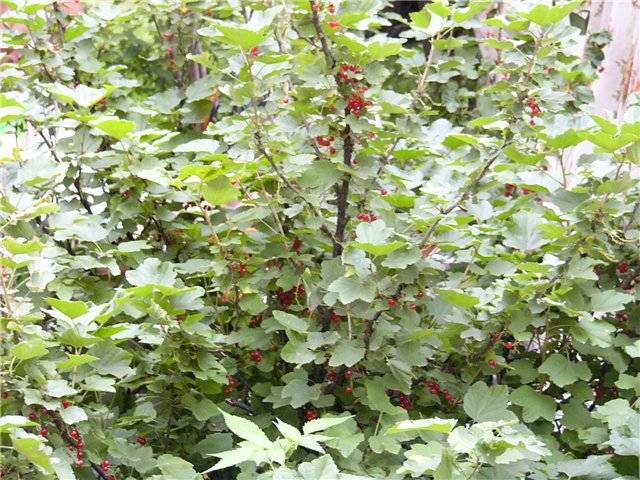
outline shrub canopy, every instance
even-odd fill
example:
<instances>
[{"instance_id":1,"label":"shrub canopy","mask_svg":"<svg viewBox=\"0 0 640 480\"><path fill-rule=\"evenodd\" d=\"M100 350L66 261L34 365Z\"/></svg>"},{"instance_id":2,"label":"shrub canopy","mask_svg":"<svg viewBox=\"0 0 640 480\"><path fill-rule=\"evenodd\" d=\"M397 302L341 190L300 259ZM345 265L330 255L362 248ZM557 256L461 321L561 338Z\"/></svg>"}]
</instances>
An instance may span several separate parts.
<instances>
[{"instance_id":1,"label":"shrub canopy","mask_svg":"<svg viewBox=\"0 0 640 480\"><path fill-rule=\"evenodd\" d=\"M640 190L633 172L640 162L640 105L632 102L624 117L616 121L592 114L589 84L596 78L606 34L589 35L585 56L576 54L586 17L578 2L518 2L501 14L486 0L435 1L403 18L384 0L314 1L168 1L61 2L5 0L1 106L2 150L0 183L2 335L1 478L193 480L201 478L306 480L383 478L484 479L638 478L640 329ZM578 145L587 152L570 166L564 153Z\"/></svg>"}]
</instances>

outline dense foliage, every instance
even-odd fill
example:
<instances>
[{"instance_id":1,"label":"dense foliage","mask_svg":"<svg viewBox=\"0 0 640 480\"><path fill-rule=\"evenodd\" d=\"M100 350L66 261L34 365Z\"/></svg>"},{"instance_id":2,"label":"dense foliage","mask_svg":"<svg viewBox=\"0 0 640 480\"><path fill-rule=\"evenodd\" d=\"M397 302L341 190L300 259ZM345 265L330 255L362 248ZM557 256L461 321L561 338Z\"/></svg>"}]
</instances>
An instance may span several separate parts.
<instances>
[{"instance_id":1,"label":"dense foliage","mask_svg":"<svg viewBox=\"0 0 640 480\"><path fill-rule=\"evenodd\" d=\"M497 479L638 478L640 363L640 187L633 174L640 163L640 101L619 122L591 114L589 85L597 76L606 33L589 37L586 59L576 53L586 18L579 2L517 2L502 16L488 0L437 0L403 18L385 0L303 1L235 0L203 1L171 0L67 2L9 0L3 15L0 115L4 149L0 165L2 341L1 474L6 479L343 479L372 478ZM579 144L591 146L575 165L566 165L564 152ZM473 30L484 26L493 32L479 39Z\"/></svg>"}]
</instances>

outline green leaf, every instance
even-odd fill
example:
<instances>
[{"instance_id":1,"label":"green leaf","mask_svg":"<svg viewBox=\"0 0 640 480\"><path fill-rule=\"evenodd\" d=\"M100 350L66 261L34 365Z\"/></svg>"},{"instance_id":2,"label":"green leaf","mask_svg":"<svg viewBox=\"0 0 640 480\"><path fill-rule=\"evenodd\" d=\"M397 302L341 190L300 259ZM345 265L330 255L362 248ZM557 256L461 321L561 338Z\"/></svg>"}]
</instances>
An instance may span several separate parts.
<instances>
[{"instance_id":1,"label":"green leaf","mask_svg":"<svg viewBox=\"0 0 640 480\"><path fill-rule=\"evenodd\" d=\"M328 291L337 293L340 302L346 305L360 299L366 302L371 302L374 300L376 293L375 285L368 282L364 282L357 278L351 277L341 277L331 283L327 288Z\"/></svg>"},{"instance_id":2,"label":"green leaf","mask_svg":"<svg viewBox=\"0 0 640 480\"><path fill-rule=\"evenodd\" d=\"M377 61L383 59L387 57L396 55L400 52L402 48L402 43L407 40L395 41L387 40L383 42L377 41L372 43L368 45L367 52L368 57L373 61Z\"/></svg>"},{"instance_id":3,"label":"green leaf","mask_svg":"<svg viewBox=\"0 0 640 480\"><path fill-rule=\"evenodd\" d=\"M48 354L48 350L45 342L39 338L29 340L18 343L11 348L11 355L21 361L40 357Z\"/></svg>"},{"instance_id":4,"label":"green leaf","mask_svg":"<svg viewBox=\"0 0 640 480\"><path fill-rule=\"evenodd\" d=\"M74 395L78 392L76 390L70 387L66 380L48 380L46 383L46 394L52 397L57 398Z\"/></svg>"},{"instance_id":5,"label":"green leaf","mask_svg":"<svg viewBox=\"0 0 640 480\"><path fill-rule=\"evenodd\" d=\"M133 241L123 242L118 245L118 251L124 253L131 253L146 250L154 248L144 240L135 240Z\"/></svg>"},{"instance_id":6,"label":"green leaf","mask_svg":"<svg viewBox=\"0 0 640 480\"><path fill-rule=\"evenodd\" d=\"M256 31L230 24L215 23L215 30L210 27L202 28L198 30L199 34L206 37L212 37L222 42L248 50L258 45L264 41L266 32L264 28ZM216 34L216 30L222 34L221 36Z\"/></svg>"},{"instance_id":7,"label":"green leaf","mask_svg":"<svg viewBox=\"0 0 640 480\"><path fill-rule=\"evenodd\" d=\"M107 90L103 88L98 88L98 89L90 87L80 84L75 88L73 96L74 101L79 105L87 108L97 103L105 97L107 93Z\"/></svg>"},{"instance_id":8,"label":"green leaf","mask_svg":"<svg viewBox=\"0 0 640 480\"><path fill-rule=\"evenodd\" d=\"M328 417L318 418L305 423L304 422L303 429L303 434L309 434L324 430L331 427L342 424L355 416L350 415L349 416L335 417Z\"/></svg>"},{"instance_id":9,"label":"green leaf","mask_svg":"<svg viewBox=\"0 0 640 480\"><path fill-rule=\"evenodd\" d=\"M508 230L508 232L505 236L504 245L527 252L538 248L550 242L544 239L540 227L543 223L541 217L535 214L526 212L522 212L515 214L512 218L512 223Z\"/></svg>"},{"instance_id":10,"label":"green leaf","mask_svg":"<svg viewBox=\"0 0 640 480\"><path fill-rule=\"evenodd\" d=\"M354 345L354 343L347 340L342 340L337 344L329 361L329 366L333 367L343 365L351 367L364 358L365 351L364 347L358 347Z\"/></svg>"},{"instance_id":11,"label":"green leaf","mask_svg":"<svg viewBox=\"0 0 640 480\"><path fill-rule=\"evenodd\" d=\"M72 319L76 318L88 312L89 310L88 306L82 301L70 301L62 300L54 298L45 298L46 303L53 307L60 312Z\"/></svg>"},{"instance_id":12,"label":"green leaf","mask_svg":"<svg viewBox=\"0 0 640 480\"><path fill-rule=\"evenodd\" d=\"M366 390L366 402L371 409L386 413L393 415L396 415L403 412L403 408L392 405L386 392L386 389L384 384L378 380L370 379L366 379L364 383Z\"/></svg>"},{"instance_id":13,"label":"green leaf","mask_svg":"<svg viewBox=\"0 0 640 480\"><path fill-rule=\"evenodd\" d=\"M233 187L229 179L225 175L220 175L215 178L204 183L202 187L202 194L206 201L213 205L224 205L238 198L239 194L239 190Z\"/></svg>"},{"instance_id":14,"label":"green leaf","mask_svg":"<svg viewBox=\"0 0 640 480\"><path fill-rule=\"evenodd\" d=\"M37 252L41 250L45 246L37 239L26 242L19 242L11 238L5 238L2 242L3 245L8 252L15 255L22 254L29 254Z\"/></svg>"},{"instance_id":15,"label":"green leaf","mask_svg":"<svg viewBox=\"0 0 640 480\"><path fill-rule=\"evenodd\" d=\"M68 354L68 359L57 362L56 364L58 371L70 370L78 366L93 362L93 361L98 360L98 357L86 354Z\"/></svg>"},{"instance_id":16,"label":"green leaf","mask_svg":"<svg viewBox=\"0 0 640 480\"><path fill-rule=\"evenodd\" d=\"M220 411L228 428L239 437L264 448L268 449L272 447L272 443L260 428L252 422L241 417L232 415L220 410Z\"/></svg>"},{"instance_id":17,"label":"green leaf","mask_svg":"<svg viewBox=\"0 0 640 480\"><path fill-rule=\"evenodd\" d=\"M405 243L400 241L394 241L394 242L383 244L378 244L355 242L351 242L350 245L362 250L375 256L383 256L388 254L405 246Z\"/></svg>"},{"instance_id":18,"label":"green leaf","mask_svg":"<svg viewBox=\"0 0 640 480\"><path fill-rule=\"evenodd\" d=\"M280 351L280 356L285 362L300 365L308 363L312 361L316 358L316 355L311 351L306 343L293 338L284 345Z\"/></svg>"},{"instance_id":19,"label":"green leaf","mask_svg":"<svg viewBox=\"0 0 640 480\"><path fill-rule=\"evenodd\" d=\"M306 333L308 326L306 321L292 314L277 310L273 311L273 315L277 322L284 326L286 328L294 331L300 333Z\"/></svg>"},{"instance_id":20,"label":"green leaf","mask_svg":"<svg viewBox=\"0 0 640 480\"><path fill-rule=\"evenodd\" d=\"M539 25L543 26L558 23L578 7L582 2L582 0L576 0L563 4L555 5L537 4L533 9L528 12L521 12L520 15L525 18Z\"/></svg>"},{"instance_id":21,"label":"green leaf","mask_svg":"<svg viewBox=\"0 0 640 480\"><path fill-rule=\"evenodd\" d=\"M444 145L451 149L456 149L462 146L469 145L473 145L478 143L478 139L472 135L464 134L451 134L446 137L443 142Z\"/></svg>"},{"instance_id":22,"label":"green leaf","mask_svg":"<svg viewBox=\"0 0 640 480\"><path fill-rule=\"evenodd\" d=\"M24 456L32 463L43 469L46 473L53 474L54 472L54 468L42 442L39 438L33 436L20 438L11 436L12 444L16 451Z\"/></svg>"},{"instance_id":23,"label":"green leaf","mask_svg":"<svg viewBox=\"0 0 640 480\"><path fill-rule=\"evenodd\" d=\"M260 294L246 294L242 296L239 302L239 305L242 310L247 312L252 315L256 315L264 311L267 307L262 295Z\"/></svg>"},{"instance_id":24,"label":"green leaf","mask_svg":"<svg viewBox=\"0 0 640 480\"><path fill-rule=\"evenodd\" d=\"M626 304L634 300L634 296L613 290L608 290L596 293L591 296L591 310L596 313L600 313L615 312L623 309Z\"/></svg>"},{"instance_id":25,"label":"green leaf","mask_svg":"<svg viewBox=\"0 0 640 480\"><path fill-rule=\"evenodd\" d=\"M127 280L130 284L135 286L152 285L160 285L171 286L175 285L176 275L172 264L168 262L162 262L156 258L146 258L143 262L136 270L128 270L125 274Z\"/></svg>"},{"instance_id":26,"label":"green leaf","mask_svg":"<svg viewBox=\"0 0 640 480\"><path fill-rule=\"evenodd\" d=\"M360 222L356 228L356 239L358 242L375 245L384 244L387 239L393 234L393 229L386 227L385 221L379 220L372 222Z\"/></svg>"},{"instance_id":27,"label":"green leaf","mask_svg":"<svg viewBox=\"0 0 640 480\"><path fill-rule=\"evenodd\" d=\"M214 416L218 415L220 411L214 402L208 398L204 398L189 405L189 409L193 412L194 417L199 421L205 421Z\"/></svg>"},{"instance_id":28,"label":"green leaf","mask_svg":"<svg viewBox=\"0 0 640 480\"><path fill-rule=\"evenodd\" d=\"M473 309L481 300L477 297L453 290L441 289L436 289L435 292L439 295L441 299L447 302L455 305L462 308L467 309Z\"/></svg>"},{"instance_id":29,"label":"green leaf","mask_svg":"<svg viewBox=\"0 0 640 480\"><path fill-rule=\"evenodd\" d=\"M615 327L609 323L605 321L594 320L590 315L583 315L577 324L569 329L574 338L583 343L589 343L593 345L605 348L610 346L613 342L612 333L615 331Z\"/></svg>"},{"instance_id":30,"label":"green leaf","mask_svg":"<svg viewBox=\"0 0 640 480\"><path fill-rule=\"evenodd\" d=\"M301 463L298 467L298 471L304 480L317 480L321 479L326 480L338 480L339 471L331 456L327 454L309 462Z\"/></svg>"},{"instance_id":31,"label":"green leaf","mask_svg":"<svg viewBox=\"0 0 640 480\"><path fill-rule=\"evenodd\" d=\"M157 466L163 474L167 480L197 480L203 477L194 470L194 469L192 464L181 458L167 454L163 454L158 457L157 462Z\"/></svg>"},{"instance_id":32,"label":"green leaf","mask_svg":"<svg viewBox=\"0 0 640 480\"><path fill-rule=\"evenodd\" d=\"M103 117L90 121L88 125L99 129L111 136L119 140L123 139L127 135L135 130L136 126L135 122L128 120L124 120L114 116L110 117Z\"/></svg>"},{"instance_id":33,"label":"green leaf","mask_svg":"<svg viewBox=\"0 0 640 480\"><path fill-rule=\"evenodd\" d=\"M210 139L199 139L184 143L179 145L173 149L174 152L179 153L196 153L200 152L209 153L214 153L218 148L220 144L218 141Z\"/></svg>"},{"instance_id":34,"label":"green leaf","mask_svg":"<svg viewBox=\"0 0 640 480\"><path fill-rule=\"evenodd\" d=\"M386 434L402 433L406 432L423 431L430 431L444 433L449 433L455 426L458 420L452 419L430 418L429 419L409 420L402 421L389 428L385 433Z\"/></svg>"},{"instance_id":35,"label":"green leaf","mask_svg":"<svg viewBox=\"0 0 640 480\"><path fill-rule=\"evenodd\" d=\"M221 460L212 467L201 473L206 473L217 470L240 464L247 461L254 460L256 456L256 448L250 446L246 446L218 453L211 454Z\"/></svg>"},{"instance_id":36,"label":"green leaf","mask_svg":"<svg viewBox=\"0 0 640 480\"><path fill-rule=\"evenodd\" d=\"M552 382L561 387L574 383L580 379L588 381L591 377L591 372L586 362L572 362L559 353L554 353L545 360L545 362L537 369L541 373L547 374Z\"/></svg>"},{"instance_id":37,"label":"green leaf","mask_svg":"<svg viewBox=\"0 0 640 480\"><path fill-rule=\"evenodd\" d=\"M76 21L71 25L66 27L64 34L64 40L69 43L89 30L89 27L83 24Z\"/></svg>"},{"instance_id":38,"label":"green leaf","mask_svg":"<svg viewBox=\"0 0 640 480\"><path fill-rule=\"evenodd\" d=\"M523 407L523 420L528 423L532 422L540 418L551 421L555 418L556 404L553 398L540 393L527 385L523 385L511 393L511 401L515 404Z\"/></svg>"},{"instance_id":39,"label":"green leaf","mask_svg":"<svg viewBox=\"0 0 640 480\"><path fill-rule=\"evenodd\" d=\"M516 148L514 144L509 144L504 150L504 154L509 158L515 162L520 164L531 165L535 165L544 160L544 154L527 154L520 151Z\"/></svg>"},{"instance_id":40,"label":"green leaf","mask_svg":"<svg viewBox=\"0 0 640 480\"><path fill-rule=\"evenodd\" d=\"M467 391L464 396L463 408L467 415L477 422L483 422L509 420L514 418L513 413L507 410L508 394L508 388L503 385L496 385L489 387L484 382L476 382Z\"/></svg>"},{"instance_id":41,"label":"green leaf","mask_svg":"<svg viewBox=\"0 0 640 480\"><path fill-rule=\"evenodd\" d=\"M0 417L0 433L7 432L15 428L33 426L37 425L36 423L31 421L26 417L19 415L6 415Z\"/></svg>"},{"instance_id":42,"label":"green leaf","mask_svg":"<svg viewBox=\"0 0 640 480\"><path fill-rule=\"evenodd\" d=\"M77 406L70 406L60 410L60 415L64 422L69 425L84 421L88 419L86 412L81 408Z\"/></svg>"}]
</instances>

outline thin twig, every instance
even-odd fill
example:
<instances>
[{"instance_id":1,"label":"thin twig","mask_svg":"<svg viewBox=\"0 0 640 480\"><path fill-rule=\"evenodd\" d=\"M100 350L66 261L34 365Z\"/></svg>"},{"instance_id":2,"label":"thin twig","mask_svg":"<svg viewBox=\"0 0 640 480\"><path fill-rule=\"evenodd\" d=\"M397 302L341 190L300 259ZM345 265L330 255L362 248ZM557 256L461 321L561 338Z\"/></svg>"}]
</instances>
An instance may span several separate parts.
<instances>
[{"instance_id":1,"label":"thin twig","mask_svg":"<svg viewBox=\"0 0 640 480\"><path fill-rule=\"evenodd\" d=\"M428 230L420 243L419 247L424 247L430 239L437 227L444 217L460 206L472 193L474 193L480 182L487 173L494 162L498 159L505 147L502 147L498 152L486 161L479 173L469 186L463 193L458 200L457 200L441 212L442 216L434 221Z\"/></svg>"},{"instance_id":2,"label":"thin twig","mask_svg":"<svg viewBox=\"0 0 640 480\"><path fill-rule=\"evenodd\" d=\"M87 201L83 191L82 190L80 180L81 171L79 165L78 173L78 177L74 179L73 184L77 191L80 201L82 205L89 214L93 214L90 203ZM49 150L54 159L58 163L62 163L60 159L54 149L52 144L49 139L47 139L43 132L38 128L35 125L32 121L28 121L42 139Z\"/></svg>"},{"instance_id":3,"label":"thin twig","mask_svg":"<svg viewBox=\"0 0 640 480\"><path fill-rule=\"evenodd\" d=\"M416 95L414 99L414 105L422 95L424 92L426 81L430 68L432 64L435 50L435 47L432 40L430 47L429 53L427 59L424 71L421 76L417 88ZM439 39L439 33L434 37L434 41Z\"/></svg>"},{"instance_id":4,"label":"thin twig","mask_svg":"<svg viewBox=\"0 0 640 480\"><path fill-rule=\"evenodd\" d=\"M309 206L319 218L323 217L321 212L313 203L306 199L303 193L294 185L290 181L283 173L275 162L273 157L266 149L261 133L259 131L255 133L256 142L258 149L267 160L276 174L285 184L289 188L299 196L301 200ZM322 231L329 233L335 249L335 246L338 241L336 237L325 227L320 227Z\"/></svg>"},{"instance_id":5,"label":"thin twig","mask_svg":"<svg viewBox=\"0 0 640 480\"><path fill-rule=\"evenodd\" d=\"M317 2L314 0L310 0L310 4L312 15L312 22L314 26L321 43L323 53L325 57L328 66L331 70L335 66L336 62L335 58L329 47L326 35L321 25L319 16L317 10Z\"/></svg>"}]
</instances>

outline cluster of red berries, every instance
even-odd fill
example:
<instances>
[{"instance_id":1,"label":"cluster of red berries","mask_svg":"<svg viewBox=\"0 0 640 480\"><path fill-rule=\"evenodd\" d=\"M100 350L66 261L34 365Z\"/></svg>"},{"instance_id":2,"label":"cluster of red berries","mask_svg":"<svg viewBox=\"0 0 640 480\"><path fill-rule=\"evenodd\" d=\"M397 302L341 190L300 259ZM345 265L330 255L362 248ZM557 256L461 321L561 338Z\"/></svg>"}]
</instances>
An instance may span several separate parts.
<instances>
[{"instance_id":1,"label":"cluster of red berries","mask_svg":"<svg viewBox=\"0 0 640 480\"><path fill-rule=\"evenodd\" d=\"M335 140L334 136L330 135L331 136L317 136L316 138L316 142L321 146L328 147L328 152L332 155L334 155L337 151L337 150L332 144Z\"/></svg>"},{"instance_id":2,"label":"cluster of red berries","mask_svg":"<svg viewBox=\"0 0 640 480\"><path fill-rule=\"evenodd\" d=\"M347 110L358 118L366 111L366 108L372 105L372 102L365 100L361 92L352 92L347 103Z\"/></svg>"},{"instance_id":3,"label":"cluster of red berries","mask_svg":"<svg viewBox=\"0 0 640 480\"><path fill-rule=\"evenodd\" d=\"M306 294L304 286L301 284L286 291L280 291L278 294L278 299L280 303L284 306L290 306L295 300L297 296L300 296Z\"/></svg>"},{"instance_id":4,"label":"cluster of red berries","mask_svg":"<svg viewBox=\"0 0 640 480\"><path fill-rule=\"evenodd\" d=\"M345 63L340 66L339 71L337 75L341 81L355 83L358 79L354 75L362 73L362 68L357 65Z\"/></svg>"},{"instance_id":5,"label":"cluster of red berries","mask_svg":"<svg viewBox=\"0 0 640 480\"><path fill-rule=\"evenodd\" d=\"M504 185L504 196L507 197L514 197L517 192L517 186L514 184L509 183Z\"/></svg>"},{"instance_id":6,"label":"cluster of red berries","mask_svg":"<svg viewBox=\"0 0 640 480\"><path fill-rule=\"evenodd\" d=\"M227 386L223 389L223 394L226 396L230 395L237 385L237 381L234 376L229 376L228 378L228 382Z\"/></svg>"},{"instance_id":7,"label":"cluster of red berries","mask_svg":"<svg viewBox=\"0 0 640 480\"><path fill-rule=\"evenodd\" d=\"M360 221L367 222L372 222L377 220L379 218L373 213L368 214L366 213L359 213L356 218Z\"/></svg>"},{"instance_id":8,"label":"cluster of red berries","mask_svg":"<svg viewBox=\"0 0 640 480\"><path fill-rule=\"evenodd\" d=\"M527 99L527 106L531 109L530 114L532 118L531 117L530 123L532 126L535 125L535 117L537 117L541 112L541 110L539 106L535 97L531 97Z\"/></svg>"},{"instance_id":9,"label":"cluster of red berries","mask_svg":"<svg viewBox=\"0 0 640 480\"><path fill-rule=\"evenodd\" d=\"M439 395L441 394L444 400L451 405L456 404L456 397L452 394L446 389L442 389L437 381L433 380L428 380L425 384L431 394L435 395Z\"/></svg>"},{"instance_id":10,"label":"cluster of red berries","mask_svg":"<svg viewBox=\"0 0 640 480\"><path fill-rule=\"evenodd\" d=\"M229 269L232 271L236 271L241 275L248 273L248 270L246 265L243 261L238 263L233 263L229 265Z\"/></svg>"},{"instance_id":11,"label":"cluster of red berries","mask_svg":"<svg viewBox=\"0 0 640 480\"><path fill-rule=\"evenodd\" d=\"M410 399L407 395L401 394L398 399L398 402L399 406L408 411L412 408L412 403Z\"/></svg>"},{"instance_id":12,"label":"cluster of red berries","mask_svg":"<svg viewBox=\"0 0 640 480\"><path fill-rule=\"evenodd\" d=\"M166 49L167 61L168 65L172 66L175 65L174 54L175 54L175 50L173 47L169 47Z\"/></svg>"},{"instance_id":13,"label":"cluster of red berries","mask_svg":"<svg viewBox=\"0 0 640 480\"><path fill-rule=\"evenodd\" d=\"M84 451L85 445L83 440L79 432L75 429L71 429L69 432L70 437L74 440L76 446L70 444L66 446L71 450L76 449L76 462L78 466L84 466L84 460L85 456ZM108 466L108 461L106 461L106 462Z\"/></svg>"},{"instance_id":14,"label":"cluster of red berries","mask_svg":"<svg viewBox=\"0 0 640 480\"><path fill-rule=\"evenodd\" d=\"M262 352L259 350L254 350L249 353L250 358L256 363L260 363L262 361L263 357Z\"/></svg>"},{"instance_id":15,"label":"cluster of red berries","mask_svg":"<svg viewBox=\"0 0 640 480\"><path fill-rule=\"evenodd\" d=\"M622 261L617 264L616 269L619 272L617 273L623 274L627 273L629 271L630 265L628 261Z\"/></svg>"}]
</instances>

